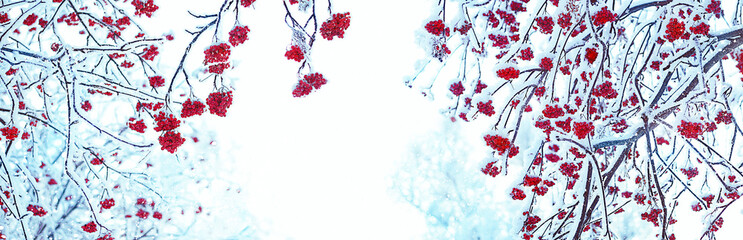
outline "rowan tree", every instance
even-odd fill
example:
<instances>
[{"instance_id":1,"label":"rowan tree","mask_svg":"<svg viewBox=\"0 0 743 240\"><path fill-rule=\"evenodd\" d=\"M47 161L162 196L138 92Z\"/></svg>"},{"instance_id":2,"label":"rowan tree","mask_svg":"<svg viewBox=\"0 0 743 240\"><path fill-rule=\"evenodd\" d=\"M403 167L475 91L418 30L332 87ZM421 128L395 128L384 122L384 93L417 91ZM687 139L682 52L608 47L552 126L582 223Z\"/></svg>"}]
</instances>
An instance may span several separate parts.
<instances>
[{"instance_id":1,"label":"rowan tree","mask_svg":"<svg viewBox=\"0 0 743 240\"><path fill-rule=\"evenodd\" d=\"M228 117L235 93L228 73L235 67L233 50L250 43L251 29L243 23L255 9L255 0L228 0L204 3L204 8L189 10L192 25L185 26L186 32L156 32L146 26L160 23L152 19L162 12L159 2L151 0L112 1L46 0L42 1L4 1L0 7L0 68L4 69L0 77L4 86L0 92L0 126L2 146L0 178L0 206L5 214L0 219L0 239L96 239L103 240L132 238L185 237L196 217L209 214L185 187L205 182L227 181L209 172L213 165L204 163L218 154L202 150L214 148L213 136L202 118L212 115L219 117ZM315 32L300 38L310 42L295 42L307 54L318 29L325 39L341 38L349 25L349 14L330 14L327 22L318 25L313 1L288 1L311 13ZM321 74L307 73L302 79L314 90L327 83ZM308 33L305 25L289 25L302 34ZM295 22L287 7L287 23ZM227 184L226 191L240 191ZM160 52L178 52L163 57ZM310 61L304 60L301 70Z\"/></svg>"},{"instance_id":2,"label":"rowan tree","mask_svg":"<svg viewBox=\"0 0 743 240\"><path fill-rule=\"evenodd\" d=\"M738 200L742 166L739 135L743 134L739 124L743 65L740 1L728 13L719 1L580 1L574 0L526 1L518 0L451 1L436 1L432 17L422 23L419 34L428 56L406 84L419 90L427 97L447 100L446 114L454 121L487 121L492 129L482 135L483 143L492 150L492 157L481 165L481 172L496 182L508 175L522 179L502 193L520 204L521 228L517 235L524 239L623 239L633 232L622 226L626 219L641 219L658 239L676 239L674 225L681 214L698 217L704 223L701 239L715 239L715 233L723 224L722 213Z\"/></svg>"}]
</instances>

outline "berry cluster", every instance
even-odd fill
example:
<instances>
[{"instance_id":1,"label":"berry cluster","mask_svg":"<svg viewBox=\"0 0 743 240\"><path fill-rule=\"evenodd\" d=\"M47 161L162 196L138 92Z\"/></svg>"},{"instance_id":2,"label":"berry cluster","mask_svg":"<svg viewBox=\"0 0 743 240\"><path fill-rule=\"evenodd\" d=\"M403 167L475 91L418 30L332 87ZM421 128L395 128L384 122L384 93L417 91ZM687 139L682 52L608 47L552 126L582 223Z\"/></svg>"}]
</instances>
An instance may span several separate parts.
<instances>
[{"instance_id":1,"label":"berry cluster","mask_svg":"<svg viewBox=\"0 0 743 240\"><path fill-rule=\"evenodd\" d=\"M97 230L97 224L95 222L91 221L80 227L86 232L91 233L98 231Z\"/></svg>"},{"instance_id":2,"label":"berry cluster","mask_svg":"<svg viewBox=\"0 0 743 240\"><path fill-rule=\"evenodd\" d=\"M293 91L293 96L297 98L305 96L309 94L314 89L320 89L323 85L327 83L327 81L322 74L318 73L309 74L304 76L303 79L298 82Z\"/></svg>"},{"instance_id":3,"label":"berry cluster","mask_svg":"<svg viewBox=\"0 0 743 240\"><path fill-rule=\"evenodd\" d=\"M0 131L4 137L11 141L18 137L19 131L15 126L9 126L11 127L6 127L0 128Z\"/></svg>"},{"instance_id":4,"label":"berry cluster","mask_svg":"<svg viewBox=\"0 0 743 240\"><path fill-rule=\"evenodd\" d=\"M664 37L670 42L673 42L681 38L689 39L688 38L688 33L685 33L685 26L684 22L682 22L675 18L671 18L666 27L666 29Z\"/></svg>"},{"instance_id":5,"label":"berry cluster","mask_svg":"<svg viewBox=\"0 0 743 240\"><path fill-rule=\"evenodd\" d=\"M528 48L523 49L520 51L520 55L518 57L523 60L528 61L529 61L534 58L533 52L530 47L526 47Z\"/></svg>"},{"instance_id":6,"label":"berry cluster","mask_svg":"<svg viewBox=\"0 0 743 240\"><path fill-rule=\"evenodd\" d=\"M167 114L164 112L160 112L154 117L157 126L153 128L156 131L168 131L173 130L179 127L180 125L180 120L176 119L174 115L172 114Z\"/></svg>"},{"instance_id":7,"label":"berry cluster","mask_svg":"<svg viewBox=\"0 0 743 240\"><path fill-rule=\"evenodd\" d=\"M481 170L483 173L492 177L496 177L501 171L499 167L498 167L494 165L498 163L496 162L490 162L483 168Z\"/></svg>"},{"instance_id":8,"label":"berry cluster","mask_svg":"<svg viewBox=\"0 0 743 240\"><path fill-rule=\"evenodd\" d=\"M300 47L296 45L292 45L289 50L285 53L285 57L290 60L293 60L297 62L301 62L304 58L304 52Z\"/></svg>"},{"instance_id":9,"label":"berry cluster","mask_svg":"<svg viewBox=\"0 0 743 240\"><path fill-rule=\"evenodd\" d=\"M526 198L526 196L523 191L523 190L515 188L513 188L511 193L511 197L515 200L522 200Z\"/></svg>"},{"instance_id":10,"label":"berry cluster","mask_svg":"<svg viewBox=\"0 0 743 240\"><path fill-rule=\"evenodd\" d=\"M500 69L496 72L498 76L499 77L504 79L508 81L509 80L517 79L521 71L513 67L507 67L509 68Z\"/></svg>"},{"instance_id":11,"label":"berry cluster","mask_svg":"<svg viewBox=\"0 0 743 240\"><path fill-rule=\"evenodd\" d=\"M690 167L687 169L680 169L680 171L690 179L698 175L699 174L698 169L699 168L694 167Z\"/></svg>"},{"instance_id":12,"label":"berry cluster","mask_svg":"<svg viewBox=\"0 0 743 240\"><path fill-rule=\"evenodd\" d=\"M144 48L142 55L142 58L146 60L153 61L155 57L159 54L158 48L156 46L152 45L148 48Z\"/></svg>"},{"instance_id":13,"label":"berry cluster","mask_svg":"<svg viewBox=\"0 0 743 240\"><path fill-rule=\"evenodd\" d=\"M565 162L560 165L559 169L561 173L565 176L570 177L574 179L578 179L580 174L576 173L581 169L582 165L581 162L578 164Z\"/></svg>"},{"instance_id":14,"label":"berry cluster","mask_svg":"<svg viewBox=\"0 0 743 240\"><path fill-rule=\"evenodd\" d=\"M545 71L549 71L551 70L553 66L553 62L551 58L547 57L543 57L540 61L539 67L543 70Z\"/></svg>"},{"instance_id":15,"label":"berry cluster","mask_svg":"<svg viewBox=\"0 0 743 240\"><path fill-rule=\"evenodd\" d=\"M145 121L141 119L135 122L135 120L134 118L130 118L128 123L127 124L130 129L140 133L144 133L147 127L144 122Z\"/></svg>"},{"instance_id":16,"label":"berry cluster","mask_svg":"<svg viewBox=\"0 0 743 240\"><path fill-rule=\"evenodd\" d=\"M585 56L587 61L592 64L594 63L598 56L598 53L596 49L594 48L588 48L587 47Z\"/></svg>"},{"instance_id":17,"label":"berry cluster","mask_svg":"<svg viewBox=\"0 0 743 240\"><path fill-rule=\"evenodd\" d=\"M536 22L540 32L546 34L550 34L553 32L554 22L552 18L553 17L545 16L544 17L540 17L536 18Z\"/></svg>"},{"instance_id":18,"label":"berry cluster","mask_svg":"<svg viewBox=\"0 0 743 240\"><path fill-rule=\"evenodd\" d=\"M86 111L86 112L91 110L92 108L92 106L90 102L86 100L87 101L85 101L81 104L81 108L85 111Z\"/></svg>"},{"instance_id":19,"label":"berry cluster","mask_svg":"<svg viewBox=\"0 0 743 240\"><path fill-rule=\"evenodd\" d=\"M591 17L592 18L592 22L594 26L599 26L603 25L608 22L612 22L616 20L617 16L618 15L614 13L609 10L608 11L608 7L604 6L601 10Z\"/></svg>"},{"instance_id":20,"label":"berry cluster","mask_svg":"<svg viewBox=\"0 0 743 240\"><path fill-rule=\"evenodd\" d=\"M729 124L733 123L733 114L727 111L720 111L714 119L717 124L723 123L725 124Z\"/></svg>"},{"instance_id":21,"label":"berry cluster","mask_svg":"<svg viewBox=\"0 0 743 240\"><path fill-rule=\"evenodd\" d=\"M243 43L247 40L248 40L248 32L250 32L250 29L246 26L235 26L229 33L229 41L232 46L236 46Z\"/></svg>"},{"instance_id":22,"label":"berry cluster","mask_svg":"<svg viewBox=\"0 0 743 240\"><path fill-rule=\"evenodd\" d=\"M163 87L165 82L165 79L161 76L152 76L154 77L149 77L149 82L150 86L154 88Z\"/></svg>"},{"instance_id":23,"label":"berry cluster","mask_svg":"<svg viewBox=\"0 0 743 240\"><path fill-rule=\"evenodd\" d=\"M492 100L487 101L489 102L479 102L477 105L478 111L488 116L491 116L495 114L494 108L492 105Z\"/></svg>"},{"instance_id":24,"label":"berry cluster","mask_svg":"<svg viewBox=\"0 0 743 240\"><path fill-rule=\"evenodd\" d=\"M593 135L594 133L594 127L592 122L575 122L573 126L574 130L574 134L579 138L577 139L584 139L588 134Z\"/></svg>"},{"instance_id":25,"label":"berry cluster","mask_svg":"<svg viewBox=\"0 0 743 240\"><path fill-rule=\"evenodd\" d=\"M510 158L518 154L519 150L519 147L513 146L507 138L496 135L495 136L491 135L487 135L483 138L488 146L497 151L501 156L508 150L508 157Z\"/></svg>"},{"instance_id":26,"label":"berry cluster","mask_svg":"<svg viewBox=\"0 0 743 240\"><path fill-rule=\"evenodd\" d=\"M693 27L688 28L690 29L690 30L693 34L702 35L709 35L710 25L707 24L703 22Z\"/></svg>"},{"instance_id":27,"label":"berry cluster","mask_svg":"<svg viewBox=\"0 0 743 240\"><path fill-rule=\"evenodd\" d=\"M28 205L27 207L27 211L32 212L34 216L37 216L42 217L46 215L47 213L47 212L43 207L36 205Z\"/></svg>"},{"instance_id":28,"label":"berry cluster","mask_svg":"<svg viewBox=\"0 0 743 240\"><path fill-rule=\"evenodd\" d=\"M568 13L561 13L559 16L557 23L561 28L565 29L569 28L572 24L571 21L572 15Z\"/></svg>"},{"instance_id":29,"label":"berry cluster","mask_svg":"<svg viewBox=\"0 0 743 240\"><path fill-rule=\"evenodd\" d=\"M100 204L103 209L109 209L115 206L115 200L113 198L109 198L102 201L100 201Z\"/></svg>"},{"instance_id":30,"label":"berry cluster","mask_svg":"<svg viewBox=\"0 0 743 240\"><path fill-rule=\"evenodd\" d=\"M699 137L700 135L704 133L704 126L702 123L692 122L687 122L682 120L680 125L677 126L678 132L683 136L687 138L691 138L695 139Z\"/></svg>"},{"instance_id":31,"label":"berry cluster","mask_svg":"<svg viewBox=\"0 0 743 240\"><path fill-rule=\"evenodd\" d=\"M156 5L155 5L153 0L146 0L146 3L141 0L134 0L130 3L135 7L135 15L140 16L144 14L148 17L152 17L152 15L155 11L159 9L160 8Z\"/></svg>"},{"instance_id":32,"label":"berry cluster","mask_svg":"<svg viewBox=\"0 0 743 240\"><path fill-rule=\"evenodd\" d=\"M181 118L185 118L197 115L201 115L205 110L205 105L197 99L188 99L182 104L182 108L180 116Z\"/></svg>"},{"instance_id":33,"label":"berry cluster","mask_svg":"<svg viewBox=\"0 0 743 240\"><path fill-rule=\"evenodd\" d=\"M208 72L216 74L222 74L224 70L230 67L230 64L228 63L231 52L230 45L225 43L219 43L221 44L212 45L204 51L205 55L204 65L208 67Z\"/></svg>"},{"instance_id":34,"label":"berry cluster","mask_svg":"<svg viewBox=\"0 0 743 240\"><path fill-rule=\"evenodd\" d=\"M104 159L96 156L97 157L95 157L90 161L91 165L99 165L104 163Z\"/></svg>"},{"instance_id":35,"label":"berry cluster","mask_svg":"<svg viewBox=\"0 0 743 240\"><path fill-rule=\"evenodd\" d=\"M33 14L30 14L24 19L23 24L26 25L30 26L34 24L38 18L38 16L37 15L32 13Z\"/></svg>"},{"instance_id":36,"label":"berry cluster","mask_svg":"<svg viewBox=\"0 0 743 240\"><path fill-rule=\"evenodd\" d=\"M556 118L560 117L564 115L564 112L562 108L561 108L557 105L552 106L548 105L546 105L544 110L542 112L545 117L550 118Z\"/></svg>"},{"instance_id":37,"label":"berry cluster","mask_svg":"<svg viewBox=\"0 0 743 240\"><path fill-rule=\"evenodd\" d=\"M440 36L445 35L449 35L449 28L446 27L443 21L444 20L438 20L430 21L430 22L426 24L425 28L427 32L433 35Z\"/></svg>"},{"instance_id":38,"label":"berry cluster","mask_svg":"<svg viewBox=\"0 0 743 240\"><path fill-rule=\"evenodd\" d=\"M714 13L716 18L720 18L723 12L723 11L721 8L721 1L719 0L711 0L710 4L705 8L706 12L710 13Z\"/></svg>"},{"instance_id":39,"label":"berry cluster","mask_svg":"<svg viewBox=\"0 0 743 240\"><path fill-rule=\"evenodd\" d=\"M642 221L643 220L645 220L654 224L655 227L659 226L659 216L663 213L662 209L653 209L649 212L646 212L641 214Z\"/></svg>"},{"instance_id":40,"label":"berry cluster","mask_svg":"<svg viewBox=\"0 0 743 240\"><path fill-rule=\"evenodd\" d=\"M210 93L206 101L206 102L209 107L209 112L218 116L225 117L227 110L231 105L233 100L232 91L226 92L216 92Z\"/></svg>"},{"instance_id":41,"label":"berry cluster","mask_svg":"<svg viewBox=\"0 0 743 240\"><path fill-rule=\"evenodd\" d=\"M618 96L618 92L612 87L613 83L609 81L606 81L598 86L592 90L592 95L598 97L602 97L608 99L612 99L617 97Z\"/></svg>"},{"instance_id":42,"label":"berry cluster","mask_svg":"<svg viewBox=\"0 0 743 240\"><path fill-rule=\"evenodd\" d=\"M459 82L458 82L451 84L449 90L456 96L460 96L464 91L465 90L463 85L460 80Z\"/></svg>"},{"instance_id":43,"label":"berry cluster","mask_svg":"<svg viewBox=\"0 0 743 240\"><path fill-rule=\"evenodd\" d=\"M165 150L171 153L175 153L180 146L184 143L185 143L185 138L182 137L180 132L171 131L167 131L158 138L159 142L161 146L161 150Z\"/></svg>"},{"instance_id":44,"label":"berry cluster","mask_svg":"<svg viewBox=\"0 0 743 240\"><path fill-rule=\"evenodd\" d=\"M322 37L328 40L333 40L334 37L343 38L344 36L345 30L347 30L350 25L350 13L347 12L342 14L341 13L337 13L332 16L332 18L323 23L320 30Z\"/></svg>"}]
</instances>

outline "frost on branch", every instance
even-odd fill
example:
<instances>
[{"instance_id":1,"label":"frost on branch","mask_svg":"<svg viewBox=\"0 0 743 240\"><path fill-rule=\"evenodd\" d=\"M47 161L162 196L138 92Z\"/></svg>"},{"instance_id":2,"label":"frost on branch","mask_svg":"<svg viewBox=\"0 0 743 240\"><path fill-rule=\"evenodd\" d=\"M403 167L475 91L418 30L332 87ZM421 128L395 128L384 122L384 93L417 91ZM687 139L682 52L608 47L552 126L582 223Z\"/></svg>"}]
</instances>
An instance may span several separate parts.
<instances>
[{"instance_id":1,"label":"frost on branch","mask_svg":"<svg viewBox=\"0 0 743 240\"><path fill-rule=\"evenodd\" d=\"M488 147L494 159L471 171L477 171L496 182L515 176L523 180L520 184L499 190L500 197L520 202L521 228L510 233L510 238L537 239L606 239L639 238L674 239L680 230L689 233L685 221L704 221L704 226L697 229L694 236L713 240L727 207L738 199L741 173L740 147L743 131L740 127L743 66L741 16L726 16L720 1L534 1L509 0L476 2L438 1L429 18L421 21L419 36L428 56L406 84L441 102L447 102L443 113L455 121L487 123L498 134L484 133L481 144ZM445 212L454 218L463 212ZM678 219L682 216L694 216L696 220Z\"/></svg>"},{"instance_id":2,"label":"frost on branch","mask_svg":"<svg viewBox=\"0 0 743 240\"><path fill-rule=\"evenodd\" d=\"M289 0L289 6L286 0L283 2L286 12L285 21L288 26L293 32L291 44L287 49L284 55L288 60L299 62L300 66L297 72L298 82L294 85L294 89L291 94L296 98L304 97L310 94L313 90L317 90L328 81L322 75L313 70L310 54L319 30L321 37L330 42L336 38L344 38L346 30L350 27L351 17L349 12L343 13L333 13L332 8L332 3L328 1L327 11L330 18L318 25L319 20L317 14L315 1L301 0ZM299 3L298 7L291 6Z\"/></svg>"},{"instance_id":3,"label":"frost on branch","mask_svg":"<svg viewBox=\"0 0 743 240\"><path fill-rule=\"evenodd\" d=\"M212 151L194 152L199 148L214 148L210 128L198 125L204 121L199 118L208 106L211 114L226 116L232 100L231 82L224 75L229 74L231 51L248 42L248 28L238 23L241 17L234 15L240 5L235 1L215 2L217 13L194 13L191 20L173 34L158 33L148 29L169 5L151 0L101 2L52 0L48 1L6 1L0 12L0 27L4 33L0 39L0 67L4 72L0 77L5 87L0 90L0 147L3 153L0 157L0 205L3 215L0 219L0 237L11 239L96 239L159 238L160 234L188 236L192 234L182 231L197 218L191 213L216 211L212 207L201 209L199 199L187 199L188 193L177 190L189 188L207 191L209 186L197 186L196 182L214 182L222 180L208 173L217 154ZM211 97L209 93L218 93L220 98Z\"/></svg>"}]
</instances>

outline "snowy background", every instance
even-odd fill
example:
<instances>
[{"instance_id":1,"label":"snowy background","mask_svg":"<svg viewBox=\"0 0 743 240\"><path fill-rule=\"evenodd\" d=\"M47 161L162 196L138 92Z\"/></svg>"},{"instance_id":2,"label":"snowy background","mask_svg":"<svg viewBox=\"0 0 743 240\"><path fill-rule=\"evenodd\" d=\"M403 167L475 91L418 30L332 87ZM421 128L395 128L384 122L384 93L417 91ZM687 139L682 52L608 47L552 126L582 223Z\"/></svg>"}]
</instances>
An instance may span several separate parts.
<instances>
[{"instance_id":1,"label":"snowy background","mask_svg":"<svg viewBox=\"0 0 743 240\"><path fill-rule=\"evenodd\" d=\"M418 0L398 1L333 1L334 12L351 12L351 26L343 39L316 42L310 55L315 69L328 79L328 85L304 98L293 98L290 93L296 83L298 63L286 59L283 55L291 40L291 31L284 23L284 7L277 1L258 0L243 23L251 27L250 40L232 54L236 67L229 74L235 81L235 101L227 118L208 118L208 125L217 128L221 159L215 161L222 175L241 190L239 194L194 193L204 200L206 207L213 210L211 218L225 222L206 222L198 227L215 239L237 236L266 239L471 239L474 235L487 239L510 239L518 232L520 224L514 222L522 203L508 200L505 188L513 184L515 176L493 179L478 172L488 153L480 135L489 128L484 121L471 123L453 122L441 113L439 107L403 83L406 77L415 73L416 61L426 56L415 35L433 14L434 2ZM719 239L736 239L736 224L741 214L740 204L735 204L724 215L726 224L718 233ZM158 17L166 21L187 18L184 9L201 9L199 2L189 1L187 5L179 1L171 8L164 8ZM692 222L680 221L675 230L678 239L695 239L701 227ZM318 9L324 9L327 3L319 2ZM678 229L692 229L689 235ZM174 27L163 23L159 28ZM631 223L625 231L633 232ZM634 239L644 239L641 232Z\"/></svg>"}]
</instances>

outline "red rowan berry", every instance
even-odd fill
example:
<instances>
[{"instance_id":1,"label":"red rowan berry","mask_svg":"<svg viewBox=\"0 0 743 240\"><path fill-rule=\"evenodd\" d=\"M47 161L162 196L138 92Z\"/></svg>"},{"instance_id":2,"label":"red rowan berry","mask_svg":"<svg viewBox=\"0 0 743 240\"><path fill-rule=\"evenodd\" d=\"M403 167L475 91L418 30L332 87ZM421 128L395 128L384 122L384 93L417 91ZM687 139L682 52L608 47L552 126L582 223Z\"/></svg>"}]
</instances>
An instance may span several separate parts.
<instances>
[{"instance_id":1,"label":"red rowan berry","mask_svg":"<svg viewBox=\"0 0 743 240\"><path fill-rule=\"evenodd\" d=\"M518 78L520 72L519 70L514 68L515 67L510 67L506 68L497 70L497 73L498 77L502 78L508 81L508 80L512 80Z\"/></svg>"},{"instance_id":2,"label":"red rowan berry","mask_svg":"<svg viewBox=\"0 0 743 240\"><path fill-rule=\"evenodd\" d=\"M205 105L198 100L197 99L191 100L193 99L188 99L182 104L182 108L180 116L181 118L185 118L197 115L201 115L205 110Z\"/></svg>"},{"instance_id":3,"label":"red rowan berry","mask_svg":"<svg viewBox=\"0 0 743 240\"><path fill-rule=\"evenodd\" d=\"M575 122L573 126L575 135L580 139L581 139L585 138L588 134L593 135L594 133L594 127L592 122Z\"/></svg>"},{"instance_id":4,"label":"red rowan berry","mask_svg":"<svg viewBox=\"0 0 743 240\"><path fill-rule=\"evenodd\" d=\"M519 58L526 61L530 61L534 56L533 57L533 52L530 47L528 47L526 48L521 50L520 53Z\"/></svg>"},{"instance_id":5,"label":"red rowan berry","mask_svg":"<svg viewBox=\"0 0 743 240\"><path fill-rule=\"evenodd\" d=\"M19 131L15 126L9 126L11 127L6 127L0 128L0 132L2 132L2 135L9 140L13 140L18 137Z\"/></svg>"},{"instance_id":6,"label":"red rowan berry","mask_svg":"<svg viewBox=\"0 0 743 240\"><path fill-rule=\"evenodd\" d=\"M285 57L287 57L287 59L296 61L297 62L301 62L304 58L304 53L300 47L296 45L292 45L290 49L285 53Z\"/></svg>"},{"instance_id":7,"label":"red rowan berry","mask_svg":"<svg viewBox=\"0 0 743 240\"><path fill-rule=\"evenodd\" d=\"M492 177L496 177L501 171L500 168L499 168L494 165L498 162L491 162L487 164L486 167L481 169L481 170L483 173Z\"/></svg>"},{"instance_id":8,"label":"red rowan berry","mask_svg":"<svg viewBox=\"0 0 743 240\"><path fill-rule=\"evenodd\" d=\"M539 66L542 70L546 71L550 71L552 69L553 65L552 59L547 57L545 57L540 60L540 62Z\"/></svg>"},{"instance_id":9,"label":"red rowan berry","mask_svg":"<svg viewBox=\"0 0 743 240\"><path fill-rule=\"evenodd\" d=\"M210 93L206 101L206 102L209 107L210 114L214 114L218 116L225 117L227 110L231 105L233 100L232 91L226 92L216 92Z\"/></svg>"},{"instance_id":10,"label":"red rowan berry","mask_svg":"<svg viewBox=\"0 0 743 240\"><path fill-rule=\"evenodd\" d=\"M322 74L318 73L313 73L304 76L304 80L311 85L314 89L318 89L322 86L327 83L327 81L323 76Z\"/></svg>"},{"instance_id":11,"label":"red rowan berry","mask_svg":"<svg viewBox=\"0 0 743 240\"><path fill-rule=\"evenodd\" d=\"M81 104L81 108L85 111L86 111L86 112L91 110L92 108L92 106L89 101L85 100L87 101L85 101Z\"/></svg>"},{"instance_id":12,"label":"red rowan berry","mask_svg":"<svg viewBox=\"0 0 743 240\"><path fill-rule=\"evenodd\" d=\"M522 200L526 198L526 196L522 190L515 188L514 187L511 193L511 197L515 200Z\"/></svg>"},{"instance_id":13,"label":"red rowan berry","mask_svg":"<svg viewBox=\"0 0 743 240\"><path fill-rule=\"evenodd\" d=\"M704 128L702 123L688 122L682 120L680 125L677 126L678 132L683 136L687 138L693 138L695 139L703 133Z\"/></svg>"},{"instance_id":14,"label":"red rowan berry","mask_svg":"<svg viewBox=\"0 0 743 240\"><path fill-rule=\"evenodd\" d=\"M141 219L147 219L150 213L146 211L142 210L144 209L139 209L137 213L136 212L136 216L140 218Z\"/></svg>"},{"instance_id":15,"label":"red rowan berry","mask_svg":"<svg viewBox=\"0 0 743 240\"><path fill-rule=\"evenodd\" d=\"M554 22L552 18L553 17L545 16L544 17L540 17L536 18L536 22L540 32L546 34L551 34L553 31Z\"/></svg>"},{"instance_id":16,"label":"red rowan berry","mask_svg":"<svg viewBox=\"0 0 743 240\"><path fill-rule=\"evenodd\" d=\"M168 131L173 130L179 127L180 125L180 120L176 119L174 115L172 114L167 114L164 112L159 112L158 114L154 116L155 121L157 126L153 128L156 131Z\"/></svg>"},{"instance_id":17,"label":"red rowan berry","mask_svg":"<svg viewBox=\"0 0 743 240\"><path fill-rule=\"evenodd\" d=\"M34 216L37 216L42 217L46 215L47 213L47 212L43 207L36 205L28 205L27 207L27 211L32 212Z\"/></svg>"},{"instance_id":18,"label":"red rowan berry","mask_svg":"<svg viewBox=\"0 0 743 240\"><path fill-rule=\"evenodd\" d=\"M247 40L248 40L248 32L250 32L250 29L246 26L235 26L229 33L229 41L232 46L236 46L243 43Z\"/></svg>"},{"instance_id":19,"label":"red rowan berry","mask_svg":"<svg viewBox=\"0 0 743 240\"><path fill-rule=\"evenodd\" d=\"M103 158L95 157L89 162L93 165L98 165L103 164L104 160Z\"/></svg>"},{"instance_id":20,"label":"red rowan berry","mask_svg":"<svg viewBox=\"0 0 743 240\"><path fill-rule=\"evenodd\" d=\"M491 115L495 114L494 108L492 105L492 100L487 101L489 102L479 102L477 105L478 111L488 116L493 116Z\"/></svg>"},{"instance_id":21,"label":"red rowan berry","mask_svg":"<svg viewBox=\"0 0 743 240\"><path fill-rule=\"evenodd\" d=\"M507 150L511 147L511 143L510 142L507 138L496 135L495 136L491 135L486 135L484 138L486 145L497 151L502 155Z\"/></svg>"},{"instance_id":22,"label":"red rowan berry","mask_svg":"<svg viewBox=\"0 0 743 240\"><path fill-rule=\"evenodd\" d=\"M585 56L587 61L592 64L594 63L598 56L598 53L596 49L594 48L588 48L587 47Z\"/></svg>"},{"instance_id":23,"label":"red rowan berry","mask_svg":"<svg viewBox=\"0 0 743 240\"><path fill-rule=\"evenodd\" d=\"M607 6L604 6L601 10L591 17L593 22L594 26L599 26L603 25L608 22L612 22L616 20L617 14L614 13L609 10Z\"/></svg>"},{"instance_id":24,"label":"red rowan berry","mask_svg":"<svg viewBox=\"0 0 743 240\"><path fill-rule=\"evenodd\" d=\"M460 80L459 82L458 82L451 84L450 88L448 89L456 96L460 96L464 91L465 90Z\"/></svg>"},{"instance_id":25,"label":"red rowan berry","mask_svg":"<svg viewBox=\"0 0 743 240\"><path fill-rule=\"evenodd\" d=\"M151 87L156 88L164 86L165 80L162 76L152 76L154 77L149 77L149 83Z\"/></svg>"},{"instance_id":26,"label":"red rowan berry","mask_svg":"<svg viewBox=\"0 0 743 240\"><path fill-rule=\"evenodd\" d=\"M34 24L36 21L38 17L36 14L33 13L29 15L24 19L23 24L26 25L30 26Z\"/></svg>"},{"instance_id":27,"label":"red rowan berry","mask_svg":"<svg viewBox=\"0 0 743 240\"><path fill-rule=\"evenodd\" d=\"M322 37L328 40L333 40L334 37L343 38L344 36L345 30L347 30L350 25L350 13L346 12L347 13L339 13L333 14L332 18L323 23L320 30Z\"/></svg>"},{"instance_id":28,"label":"red rowan berry","mask_svg":"<svg viewBox=\"0 0 743 240\"><path fill-rule=\"evenodd\" d=\"M300 80L295 87L295 88L292 93L295 98L302 97L307 95L311 92L312 88L312 86L308 83L305 81Z\"/></svg>"},{"instance_id":29,"label":"red rowan berry","mask_svg":"<svg viewBox=\"0 0 743 240\"><path fill-rule=\"evenodd\" d=\"M181 137L181 133L172 131L168 131L161 135L158 139L161 146L161 150L165 150L171 153L172 153L176 152L178 147L179 147L185 142L185 138Z\"/></svg>"},{"instance_id":30,"label":"red rowan berry","mask_svg":"<svg viewBox=\"0 0 743 240\"><path fill-rule=\"evenodd\" d=\"M231 54L230 45L225 43L221 43L216 45L212 45L204 51L205 57L204 64L213 63L227 62Z\"/></svg>"},{"instance_id":31,"label":"red rowan berry","mask_svg":"<svg viewBox=\"0 0 743 240\"><path fill-rule=\"evenodd\" d=\"M152 15L155 11L159 9L160 8L156 5L155 5L153 0L146 0L146 2L143 2L143 0L132 0L131 4L135 7L135 15L140 16L144 14L148 17L152 17Z\"/></svg>"},{"instance_id":32,"label":"red rowan berry","mask_svg":"<svg viewBox=\"0 0 743 240\"><path fill-rule=\"evenodd\" d=\"M148 48L144 48L142 55L142 58L146 60L153 61L155 57L159 54L158 48L156 46L152 45Z\"/></svg>"},{"instance_id":33,"label":"red rowan berry","mask_svg":"<svg viewBox=\"0 0 743 240\"><path fill-rule=\"evenodd\" d=\"M103 209L109 209L115 205L115 200L113 198L109 198L102 201L100 201L100 204Z\"/></svg>"},{"instance_id":34,"label":"red rowan berry","mask_svg":"<svg viewBox=\"0 0 743 240\"><path fill-rule=\"evenodd\" d=\"M426 24L425 29L431 34L439 36L440 35L444 35L445 33L446 27L443 21L444 20L438 20L430 21L430 22Z\"/></svg>"},{"instance_id":35,"label":"red rowan berry","mask_svg":"<svg viewBox=\"0 0 743 240\"><path fill-rule=\"evenodd\" d=\"M144 120L140 119L140 120L135 122L134 120L136 119L132 118L131 118L129 123L127 123L127 124L130 129L140 133L144 133L147 127L146 126L144 122Z\"/></svg>"},{"instance_id":36,"label":"red rowan berry","mask_svg":"<svg viewBox=\"0 0 743 240\"><path fill-rule=\"evenodd\" d=\"M681 39L685 32L685 26L684 22L679 22L677 18L672 18L666 26L667 29L666 29L664 37L670 42L674 42L676 40Z\"/></svg>"},{"instance_id":37,"label":"red rowan berry","mask_svg":"<svg viewBox=\"0 0 743 240\"><path fill-rule=\"evenodd\" d=\"M95 222L91 221L81 227L85 232L92 233L97 231L97 224Z\"/></svg>"}]
</instances>

